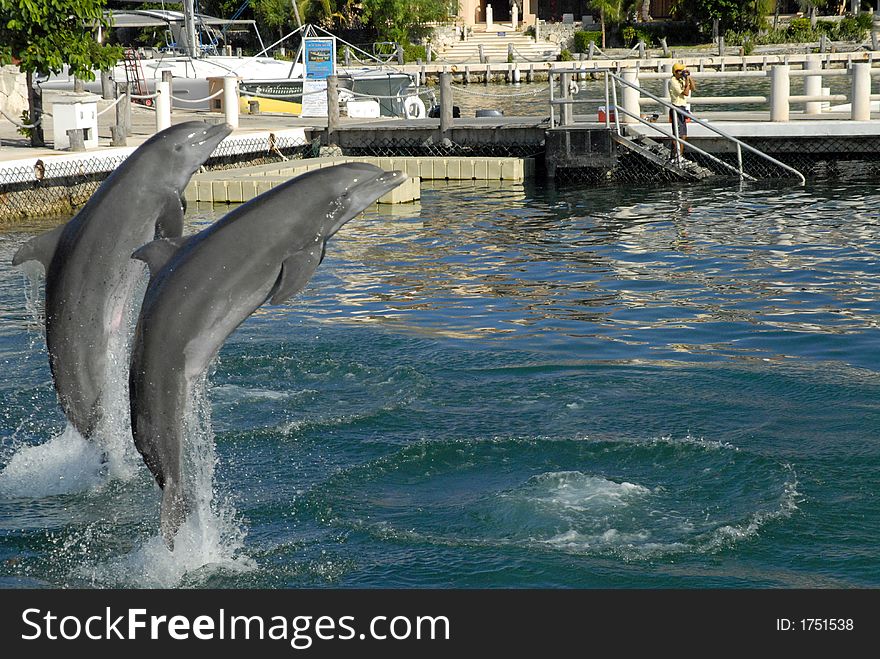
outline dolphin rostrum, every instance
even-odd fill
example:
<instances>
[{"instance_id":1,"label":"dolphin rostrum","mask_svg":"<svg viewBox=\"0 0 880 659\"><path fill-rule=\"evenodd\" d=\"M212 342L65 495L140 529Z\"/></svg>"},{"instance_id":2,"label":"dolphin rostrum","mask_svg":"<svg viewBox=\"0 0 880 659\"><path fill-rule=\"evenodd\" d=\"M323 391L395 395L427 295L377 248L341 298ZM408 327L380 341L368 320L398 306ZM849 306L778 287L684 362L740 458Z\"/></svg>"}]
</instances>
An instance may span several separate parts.
<instances>
[{"instance_id":1,"label":"dolphin rostrum","mask_svg":"<svg viewBox=\"0 0 880 659\"><path fill-rule=\"evenodd\" d=\"M193 384L201 378L229 335L263 303L279 304L303 290L324 256L326 243L342 226L383 195L407 179L403 172L386 172L370 164L349 163L312 171L282 184L235 209L214 224L187 239L153 241L132 255L148 263L152 275L143 301L133 343L129 376L132 430L136 446L163 491L160 518L162 536L167 546L172 549L175 535L191 508L194 494L183 468L184 419L190 403Z\"/></svg>"},{"instance_id":2,"label":"dolphin rostrum","mask_svg":"<svg viewBox=\"0 0 880 659\"><path fill-rule=\"evenodd\" d=\"M183 226L183 192L191 177L232 129L227 125L210 125L198 120L173 126L154 135L131 154L101 185L84 206L69 222L30 240L13 256L13 266L32 260L40 261L45 269L45 330L51 370L60 405L68 419L82 436L90 438L104 413L109 393L106 388L110 340L126 330L126 312L143 271L132 264L130 257L134 250L159 236L180 237Z\"/></svg>"}]
</instances>

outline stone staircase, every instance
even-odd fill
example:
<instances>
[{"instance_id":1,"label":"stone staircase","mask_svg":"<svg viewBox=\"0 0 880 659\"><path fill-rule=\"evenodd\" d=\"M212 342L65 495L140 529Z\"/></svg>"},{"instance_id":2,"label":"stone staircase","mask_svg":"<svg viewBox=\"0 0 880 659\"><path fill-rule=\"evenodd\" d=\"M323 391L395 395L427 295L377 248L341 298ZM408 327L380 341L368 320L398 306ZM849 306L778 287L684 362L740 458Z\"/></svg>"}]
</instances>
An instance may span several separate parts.
<instances>
[{"instance_id":1,"label":"stone staircase","mask_svg":"<svg viewBox=\"0 0 880 659\"><path fill-rule=\"evenodd\" d=\"M437 53L437 61L454 64L481 64L480 54L481 46L484 58L483 62L494 63L503 63L508 61L509 46L513 46L513 53L516 61L520 63L554 61L561 50L559 45L547 42L536 43L533 38L503 25L495 24L490 31L474 30L465 41L454 41Z\"/></svg>"}]
</instances>

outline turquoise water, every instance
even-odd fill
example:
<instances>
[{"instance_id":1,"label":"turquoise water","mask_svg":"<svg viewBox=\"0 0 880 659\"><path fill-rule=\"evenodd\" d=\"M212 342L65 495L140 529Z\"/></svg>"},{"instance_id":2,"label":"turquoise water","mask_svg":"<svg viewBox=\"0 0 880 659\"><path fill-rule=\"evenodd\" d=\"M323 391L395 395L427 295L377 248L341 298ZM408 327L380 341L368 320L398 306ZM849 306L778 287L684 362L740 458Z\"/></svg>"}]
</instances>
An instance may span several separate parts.
<instances>
[{"instance_id":1,"label":"turquoise water","mask_svg":"<svg viewBox=\"0 0 880 659\"><path fill-rule=\"evenodd\" d=\"M262 308L229 339L200 399L195 459L213 468L212 514L190 524L172 555L158 537L159 493L142 464L116 473L66 425L57 406L29 280L7 263L32 230L0 233L0 468L0 587L544 587L767 588L880 586L880 340L880 195L872 175L863 180L812 182L805 188L770 186L563 188L482 183L424 185L421 204L372 209L337 234L308 290L287 305ZM190 231L221 216L224 209L190 209Z\"/></svg>"}]
</instances>

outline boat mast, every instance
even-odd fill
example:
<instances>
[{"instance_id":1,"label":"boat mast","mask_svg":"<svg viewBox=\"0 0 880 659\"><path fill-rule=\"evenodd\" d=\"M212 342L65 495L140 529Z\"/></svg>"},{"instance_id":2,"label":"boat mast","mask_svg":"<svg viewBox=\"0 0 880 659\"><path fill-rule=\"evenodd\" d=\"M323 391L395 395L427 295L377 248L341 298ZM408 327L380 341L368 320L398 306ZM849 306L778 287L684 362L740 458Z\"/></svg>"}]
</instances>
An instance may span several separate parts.
<instances>
[{"instance_id":1,"label":"boat mast","mask_svg":"<svg viewBox=\"0 0 880 659\"><path fill-rule=\"evenodd\" d=\"M196 32L194 0L184 0L184 22L186 49L186 54L192 58L199 58L199 52Z\"/></svg>"}]
</instances>

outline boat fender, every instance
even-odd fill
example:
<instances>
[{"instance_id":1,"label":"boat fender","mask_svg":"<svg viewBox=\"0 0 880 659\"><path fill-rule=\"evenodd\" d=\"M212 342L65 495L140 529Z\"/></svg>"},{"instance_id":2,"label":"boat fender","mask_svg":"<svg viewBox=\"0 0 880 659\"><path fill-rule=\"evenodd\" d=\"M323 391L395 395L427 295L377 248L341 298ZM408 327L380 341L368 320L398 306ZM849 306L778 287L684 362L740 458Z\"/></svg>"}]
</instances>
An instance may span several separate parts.
<instances>
[{"instance_id":1,"label":"boat fender","mask_svg":"<svg viewBox=\"0 0 880 659\"><path fill-rule=\"evenodd\" d=\"M425 118L427 113L425 104L418 96L409 96L404 102L404 108L406 119L414 119Z\"/></svg>"}]
</instances>

